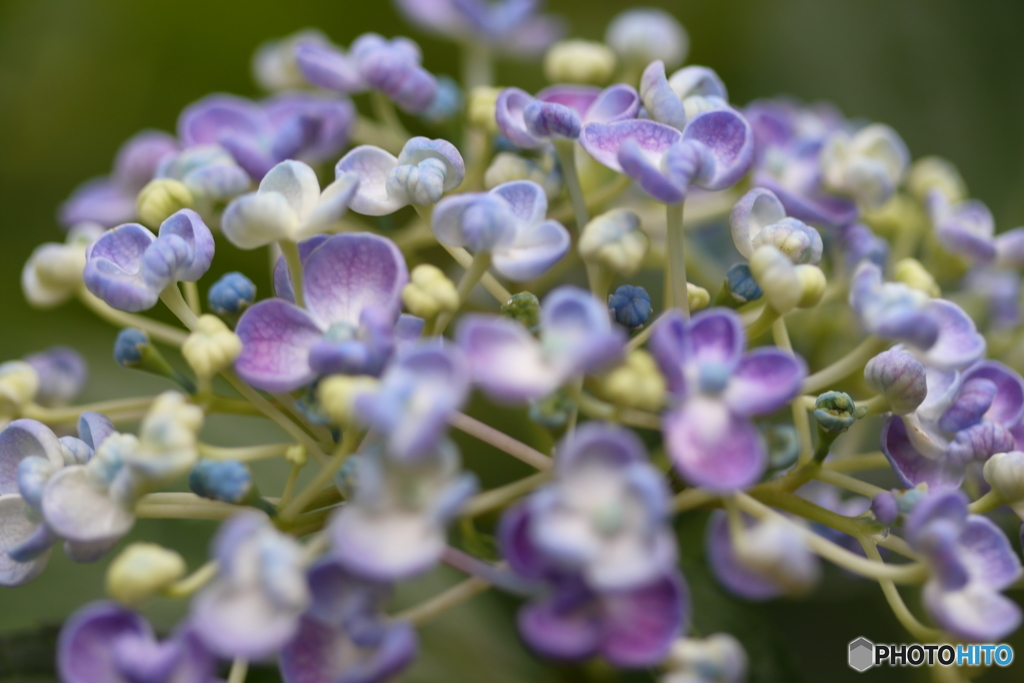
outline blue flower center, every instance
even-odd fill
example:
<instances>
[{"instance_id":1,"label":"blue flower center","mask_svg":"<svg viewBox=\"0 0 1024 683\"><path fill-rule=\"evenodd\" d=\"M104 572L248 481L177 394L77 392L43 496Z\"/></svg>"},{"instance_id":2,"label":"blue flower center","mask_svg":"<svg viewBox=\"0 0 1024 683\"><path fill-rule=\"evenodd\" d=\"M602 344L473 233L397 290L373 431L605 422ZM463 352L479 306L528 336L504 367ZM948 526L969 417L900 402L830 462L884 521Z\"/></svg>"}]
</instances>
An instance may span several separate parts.
<instances>
[{"instance_id":1,"label":"blue flower center","mask_svg":"<svg viewBox=\"0 0 1024 683\"><path fill-rule=\"evenodd\" d=\"M731 367L725 363L715 362L710 362L700 365L698 372L698 382L701 393L715 395L720 394L725 388L731 376Z\"/></svg>"},{"instance_id":2,"label":"blue flower center","mask_svg":"<svg viewBox=\"0 0 1024 683\"><path fill-rule=\"evenodd\" d=\"M323 338L328 342L339 343L349 341L357 337L358 328L346 322L339 322L330 326Z\"/></svg>"}]
</instances>

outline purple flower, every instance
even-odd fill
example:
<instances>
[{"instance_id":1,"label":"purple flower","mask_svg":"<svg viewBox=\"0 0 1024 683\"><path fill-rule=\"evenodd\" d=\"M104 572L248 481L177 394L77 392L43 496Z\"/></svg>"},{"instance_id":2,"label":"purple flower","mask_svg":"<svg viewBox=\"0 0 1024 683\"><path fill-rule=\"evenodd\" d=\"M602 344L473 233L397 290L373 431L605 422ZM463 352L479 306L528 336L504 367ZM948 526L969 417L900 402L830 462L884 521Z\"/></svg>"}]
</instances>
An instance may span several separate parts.
<instances>
[{"instance_id":1,"label":"purple flower","mask_svg":"<svg viewBox=\"0 0 1024 683\"><path fill-rule=\"evenodd\" d=\"M916 505L905 522L905 537L930 566L931 574L923 590L924 603L935 622L945 631L958 638L976 642L998 642L1015 630L1021 622L1020 607L999 592L1010 586L1021 575L1021 564L1009 541L995 524L983 516L968 513L966 496L958 490L930 494Z\"/></svg>"},{"instance_id":2,"label":"purple flower","mask_svg":"<svg viewBox=\"0 0 1024 683\"><path fill-rule=\"evenodd\" d=\"M909 161L909 153L903 141L893 129L881 124L871 124L852 132L842 129L832 132L824 142L819 159L821 167L823 186L827 189L852 198L860 205L870 208L880 207L891 198L902 179Z\"/></svg>"},{"instance_id":3,"label":"purple flower","mask_svg":"<svg viewBox=\"0 0 1024 683\"><path fill-rule=\"evenodd\" d=\"M208 144L188 148L175 155L166 158L157 170L156 178L167 178L181 182L189 190L195 210L205 218L212 221L218 217L224 204L246 191L250 186L250 178L247 172L239 165L228 151L218 145Z\"/></svg>"},{"instance_id":4,"label":"purple flower","mask_svg":"<svg viewBox=\"0 0 1024 683\"><path fill-rule=\"evenodd\" d=\"M295 636L282 650L280 656L281 672L285 683L384 683L400 673L415 657L417 650L417 637L414 628L407 622L387 620L381 613L382 604L388 595L388 586L356 578L335 562L324 560L313 566L306 575L312 599L310 608L301 618L299 629Z\"/></svg>"},{"instance_id":5,"label":"purple flower","mask_svg":"<svg viewBox=\"0 0 1024 683\"><path fill-rule=\"evenodd\" d=\"M369 145L362 145L351 150L337 163L335 171L338 178L353 174L359 178L359 184L355 193L348 202L349 208L360 214L376 216L391 214L408 205L430 206L440 201L443 194L461 185L465 175L465 166L461 155L455 146L445 140L414 137L406 142L397 158L385 150Z\"/></svg>"},{"instance_id":6,"label":"purple flower","mask_svg":"<svg viewBox=\"0 0 1024 683\"><path fill-rule=\"evenodd\" d=\"M866 225L859 223L851 223L838 229L837 236L837 241L849 269L854 271L861 261L867 260L881 267L887 262L889 255L889 245L886 240L878 236Z\"/></svg>"},{"instance_id":7,"label":"purple flower","mask_svg":"<svg viewBox=\"0 0 1024 683\"><path fill-rule=\"evenodd\" d=\"M735 205L730 216L730 223L734 245L741 254L748 259L752 257L755 250L764 245L772 245L784 253L796 264L808 263L815 264L820 261L823 248L821 237L818 231L797 219L787 217L783 205L773 192L765 189L756 188L746 193Z\"/></svg>"},{"instance_id":8,"label":"purple flower","mask_svg":"<svg viewBox=\"0 0 1024 683\"><path fill-rule=\"evenodd\" d=\"M990 327L994 329L1013 329L1021 322L1021 277L1018 270L989 267L978 267L971 270L965 278L963 285L964 289L980 296L986 308L987 319Z\"/></svg>"},{"instance_id":9,"label":"purple flower","mask_svg":"<svg viewBox=\"0 0 1024 683\"><path fill-rule=\"evenodd\" d=\"M399 314L402 289L408 281L407 267L400 251L389 239L366 233L348 233L302 243L308 251L303 255L303 278L306 309L280 298L265 300L247 309L238 322L236 332L243 342L243 349L234 366L241 377L252 386L272 392L288 392L303 386L322 374L379 374L393 348L393 327Z\"/></svg>"},{"instance_id":10,"label":"purple flower","mask_svg":"<svg viewBox=\"0 0 1024 683\"><path fill-rule=\"evenodd\" d=\"M209 269L214 253L214 239L209 229L197 213L189 209L181 209L161 223L158 236L140 224L129 223L109 231L88 247L84 281L89 291L113 307L125 311L136 312L153 308L163 289L179 281L196 282Z\"/></svg>"},{"instance_id":11,"label":"purple flower","mask_svg":"<svg viewBox=\"0 0 1024 683\"><path fill-rule=\"evenodd\" d=\"M952 203L944 192L934 189L928 194L926 206L938 240L947 250L954 254L968 257L976 263L985 264L992 262L996 257L997 253L994 235L995 228L993 216L987 206L982 202L974 200Z\"/></svg>"},{"instance_id":12,"label":"purple flower","mask_svg":"<svg viewBox=\"0 0 1024 683\"><path fill-rule=\"evenodd\" d=\"M689 119L702 110L713 108L724 108L728 106L728 98L725 86L716 73L707 67L689 66L679 70L668 79L663 61L657 60L650 63L643 72L640 85L640 94L647 111L653 120L669 125L680 130L684 129Z\"/></svg>"},{"instance_id":13,"label":"purple flower","mask_svg":"<svg viewBox=\"0 0 1024 683\"><path fill-rule=\"evenodd\" d=\"M71 616L62 628L58 643L57 664L61 679L66 683L201 683L217 683L216 662L198 641L188 626L180 629L168 640L161 642L156 640L152 627L142 616L112 602L97 602L84 607Z\"/></svg>"},{"instance_id":14,"label":"purple flower","mask_svg":"<svg viewBox=\"0 0 1024 683\"><path fill-rule=\"evenodd\" d=\"M571 245L570 233L559 222L545 218L547 211L547 198L542 187L531 181L513 181L499 185L486 193L463 193L446 198L436 206L433 213L432 230L440 243L454 247L466 247L474 253L490 252L495 270L514 281L528 281L543 275L566 254Z\"/></svg>"},{"instance_id":15,"label":"purple flower","mask_svg":"<svg viewBox=\"0 0 1024 683\"><path fill-rule=\"evenodd\" d=\"M36 370L39 380L39 387L34 400L37 404L45 406L61 406L69 404L80 394L86 383L88 375L88 369L84 358L74 349L64 346L54 346L42 352L27 356L23 359Z\"/></svg>"},{"instance_id":16,"label":"purple flower","mask_svg":"<svg viewBox=\"0 0 1024 683\"><path fill-rule=\"evenodd\" d=\"M620 84L602 90L595 87L575 85L557 85L542 90L535 98L517 88L505 88L498 97L495 114L498 127L502 134L520 148L531 149L546 147L551 138L577 139L583 126L590 122L607 123L635 118L639 110L640 100L636 90L629 85Z\"/></svg>"},{"instance_id":17,"label":"purple flower","mask_svg":"<svg viewBox=\"0 0 1024 683\"><path fill-rule=\"evenodd\" d=\"M456 335L459 344L466 354L475 383L494 399L513 404L545 397L570 380L610 365L622 357L625 343L625 331L611 323L606 305L586 291L570 286L562 286L548 294L542 305L539 340L535 338L519 323L511 319L480 315L467 315L462 319Z\"/></svg>"},{"instance_id":18,"label":"purple flower","mask_svg":"<svg viewBox=\"0 0 1024 683\"><path fill-rule=\"evenodd\" d=\"M662 474L649 463L644 446L633 433L619 426L590 422L582 426L559 445L555 481L533 494L525 507L525 530L535 551L542 554L549 565L568 574L579 574L588 586L599 592L626 590L647 584L672 571L677 557L675 538L668 521L670 494Z\"/></svg>"},{"instance_id":19,"label":"purple flower","mask_svg":"<svg viewBox=\"0 0 1024 683\"><path fill-rule=\"evenodd\" d=\"M590 123L584 126L579 141L589 154L606 167L629 176L654 198L665 203L682 202L690 185L710 190L720 190L732 186L747 173L753 160L754 145L752 129L741 114L730 108L719 108L700 112L687 121L682 131L668 125L645 119L636 119L608 123Z\"/></svg>"},{"instance_id":20,"label":"purple flower","mask_svg":"<svg viewBox=\"0 0 1024 683\"><path fill-rule=\"evenodd\" d=\"M672 641L688 628L690 608L688 587L678 571L670 569L645 582L627 588L599 590L589 585L581 574L564 571L535 543L532 525L531 502L516 505L504 514L499 529L500 546L513 571L521 577L541 582L547 588L541 596L520 609L518 620L520 634L531 649L546 657L564 660L582 660L599 655L615 666L626 668L650 667L662 661L669 651Z\"/></svg>"},{"instance_id":21,"label":"purple flower","mask_svg":"<svg viewBox=\"0 0 1024 683\"><path fill-rule=\"evenodd\" d=\"M422 56L418 45L408 38L400 37L388 40L375 33L368 33L356 38L347 54L337 47L307 41L297 45L296 56L298 66L307 80L318 87L344 93L355 93L370 89L381 92L403 110L411 114L423 113L431 106L437 91L437 80L421 66Z\"/></svg>"},{"instance_id":22,"label":"purple flower","mask_svg":"<svg viewBox=\"0 0 1024 683\"><path fill-rule=\"evenodd\" d=\"M307 93L284 93L272 97L262 104L235 96L219 94L211 95L186 107L179 118L178 133L185 146L219 145L228 151L235 160L254 180L259 181L278 162L288 159L301 159L313 162L323 161L336 155L345 143L356 112L350 101Z\"/></svg>"},{"instance_id":23,"label":"purple flower","mask_svg":"<svg viewBox=\"0 0 1024 683\"><path fill-rule=\"evenodd\" d=\"M277 531L265 514L253 510L240 513L223 524L213 542L211 554L219 563L217 577L193 599L190 620L200 641L213 653L224 658L238 657L260 659L269 657L294 638L299 628L301 616L311 602L303 565L303 549L292 537Z\"/></svg>"},{"instance_id":24,"label":"purple flower","mask_svg":"<svg viewBox=\"0 0 1024 683\"><path fill-rule=\"evenodd\" d=\"M458 450L452 442L442 442L434 452L413 460L398 460L382 449L379 444L373 444L353 457L352 484L348 504L339 509L331 519L328 530L333 558L352 573L370 580L385 582L407 579L427 571L439 561L446 546L446 526L456 517L466 500L476 492L478 485L475 475L462 471Z\"/></svg>"},{"instance_id":25,"label":"purple flower","mask_svg":"<svg viewBox=\"0 0 1024 683\"><path fill-rule=\"evenodd\" d=\"M120 149L116 158L113 173L109 176L93 179L78 187L60 209L60 221L67 229L82 222L94 222L106 227L111 227L136 218L136 198L139 192L154 176L162 160L178 151L178 144L172 135L156 131L143 131L129 139Z\"/></svg>"},{"instance_id":26,"label":"purple flower","mask_svg":"<svg viewBox=\"0 0 1024 683\"><path fill-rule=\"evenodd\" d=\"M926 366L927 396L915 411L906 415L889 417L882 428L881 446L902 484L908 488L927 482L930 490L960 487L967 465L974 461L984 461L992 454L1015 450L1015 441L1010 430L1019 423L1024 412L1024 381L1016 372L996 361L981 361L962 373L956 370L944 370Z\"/></svg>"},{"instance_id":27,"label":"purple flower","mask_svg":"<svg viewBox=\"0 0 1024 683\"><path fill-rule=\"evenodd\" d=\"M763 473L767 464L767 452L763 439L751 421L751 417L773 413L797 396L806 373L806 365L802 359L775 347L762 347L745 354L745 332L739 316L731 310L717 308L700 312L687 322L678 312L670 314L656 326L651 337L650 348L667 380L669 391L677 399L677 406L664 417L663 427L668 451L679 471L691 484L722 492L751 486Z\"/></svg>"},{"instance_id":28,"label":"purple flower","mask_svg":"<svg viewBox=\"0 0 1024 683\"><path fill-rule=\"evenodd\" d=\"M804 594L816 584L820 577L821 570L819 560L807 547L797 523L780 519L755 520L743 514L743 533L740 539L733 539L725 511L717 510L710 517L705 539L709 563L718 581L736 595L754 601L768 600L779 596Z\"/></svg>"},{"instance_id":29,"label":"purple flower","mask_svg":"<svg viewBox=\"0 0 1024 683\"><path fill-rule=\"evenodd\" d=\"M565 33L563 23L559 18L536 13L541 3L537 0L499 0L495 2L488 0L396 0L397 7L409 21L427 32L459 41L468 41L517 56L538 56Z\"/></svg>"},{"instance_id":30,"label":"purple flower","mask_svg":"<svg viewBox=\"0 0 1024 683\"><path fill-rule=\"evenodd\" d=\"M469 370L465 359L457 347L429 342L422 342L397 353L383 375L379 389L375 392L361 395L357 398L356 408L361 420L379 433L385 440L387 453L400 460L416 459L436 452L446 431L448 420L465 403L469 390Z\"/></svg>"},{"instance_id":31,"label":"purple flower","mask_svg":"<svg viewBox=\"0 0 1024 683\"><path fill-rule=\"evenodd\" d=\"M849 299L850 306L868 332L880 337L906 343L925 366L946 369L963 369L984 356L986 341L977 331L974 322L957 305L942 299L932 299L922 292L901 283L883 282L881 268L872 262L862 262L852 277Z\"/></svg>"}]
</instances>

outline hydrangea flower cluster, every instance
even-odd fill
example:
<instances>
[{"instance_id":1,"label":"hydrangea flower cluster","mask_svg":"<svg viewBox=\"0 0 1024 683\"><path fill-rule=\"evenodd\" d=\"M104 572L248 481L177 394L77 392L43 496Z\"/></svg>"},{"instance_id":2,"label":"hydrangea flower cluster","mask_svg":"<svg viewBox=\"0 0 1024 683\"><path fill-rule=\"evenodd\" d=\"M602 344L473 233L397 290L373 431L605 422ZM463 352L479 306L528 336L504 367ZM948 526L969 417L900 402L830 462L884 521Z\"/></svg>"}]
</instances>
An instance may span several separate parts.
<instances>
[{"instance_id":1,"label":"hydrangea flower cluster","mask_svg":"<svg viewBox=\"0 0 1024 683\"><path fill-rule=\"evenodd\" d=\"M817 591L825 562L878 583L902 623L920 642L1001 641L1021 625L1021 610L1002 592L1021 577L1021 560L994 512L1006 506L1024 518L1024 381L1020 373L1020 270L1024 265L1024 227L1002 232L950 163L930 156L916 161L894 129L786 99L736 104L713 69L684 63L690 37L662 10L630 9L614 19L604 42L560 41L564 24L526 0L396 0L416 29L458 41L465 51L466 83L435 75L413 39L366 34L343 49L313 30L261 46L253 63L264 101L215 93L183 108L175 134L144 130L121 147L111 175L82 184L59 210L68 239L39 246L21 272L27 301L45 309L76 299L120 329L114 360L171 383L164 393L91 405L75 403L88 378L83 359L62 346L0 365L0 586L41 579L56 545L77 563L109 557L108 600L83 606L62 627L56 665L68 683L214 683L230 663L229 681L243 682L249 663L276 661L286 683L385 683L416 661L418 627L490 586L519 596L517 627L524 644L540 658L663 671L663 682L744 681L748 664L742 644L727 633L691 638L690 623L701 624L680 559L704 557L721 586L739 599L761 601ZM137 519L177 517L220 523L206 565L189 569L176 551L150 543L121 544ZM204 419L217 412L263 416L282 430L286 443L245 447L205 442ZM537 471L486 491L464 462L453 429ZM467 576L463 583L402 612L389 607L392 589L443 564ZM492 84L492 59L540 57L552 84L535 94ZM268 250L270 273L210 275L216 250ZM178 627L159 637L140 611L156 595L191 601ZM268 496L254 484L255 460L285 457L293 474ZM679 542L675 526L683 515L701 520L706 552ZM921 586L923 614L908 609L894 582ZM142 315L163 302L179 324ZM374 116L358 110L350 96L368 92ZM169 363L163 349L179 351L185 363Z\"/></svg>"}]
</instances>

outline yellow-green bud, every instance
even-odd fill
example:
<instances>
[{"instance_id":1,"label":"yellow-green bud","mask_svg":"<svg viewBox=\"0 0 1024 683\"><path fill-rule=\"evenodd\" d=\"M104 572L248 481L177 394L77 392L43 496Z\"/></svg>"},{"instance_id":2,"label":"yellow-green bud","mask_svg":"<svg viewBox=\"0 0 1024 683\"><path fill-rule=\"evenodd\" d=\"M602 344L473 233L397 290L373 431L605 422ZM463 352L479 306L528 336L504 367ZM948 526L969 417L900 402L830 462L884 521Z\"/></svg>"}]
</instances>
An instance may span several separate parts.
<instances>
[{"instance_id":1,"label":"yellow-green bud","mask_svg":"<svg viewBox=\"0 0 1024 683\"><path fill-rule=\"evenodd\" d=\"M990 485L1010 506L1019 515L1024 515L1024 453L1017 451L996 454L986 461L983 470L983 477Z\"/></svg>"},{"instance_id":2,"label":"yellow-green bud","mask_svg":"<svg viewBox=\"0 0 1024 683\"><path fill-rule=\"evenodd\" d=\"M666 381L659 371L652 355L642 349L636 349L628 355L623 363L608 373L603 379L601 385L601 394L617 405L655 412L662 407L666 394Z\"/></svg>"},{"instance_id":3,"label":"yellow-green bud","mask_svg":"<svg viewBox=\"0 0 1024 683\"><path fill-rule=\"evenodd\" d=\"M126 605L136 605L162 591L186 574L186 563L180 554L153 543L131 543L110 564L106 577L106 588L109 596Z\"/></svg>"},{"instance_id":4,"label":"yellow-green bud","mask_svg":"<svg viewBox=\"0 0 1024 683\"><path fill-rule=\"evenodd\" d=\"M239 337L219 318L213 315L207 314L199 317L196 330L188 337L182 347L182 355L200 378L209 379L232 364L242 351L242 343Z\"/></svg>"},{"instance_id":5,"label":"yellow-green bud","mask_svg":"<svg viewBox=\"0 0 1024 683\"><path fill-rule=\"evenodd\" d=\"M642 264L649 247L649 238L640 228L640 217L634 211L623 208L617 208L595 217L586 225L580 237L578 245L579 252L585 262L602 266L617 274L629 277L636 272Z\"/></svg>"},{"instance_id":6,"label":"yellow-green bud","mask_svg":"<svg viewBox=\"0 0 1024 683\"><path fill-rule=\"evenodd\" d=\"M131 457L125 457L126 462L145 479L152 483L160 483L170 481L188 472L199 458L197 439L197 434L204 421L204 411L198 406L190 404L184 394L173 390L158 395L143 421L139 433L139 446Z\"/></svg>"},{"instance_id":7,"label":"yellow-green bud","mask_svg":"<svg viewBox=\"0 0 1024 683\"><path fill-rule=\"evenodd\" d=\"M710 294L707 289L698 286L691 283L687 283L689 309L691 312L702 309L709 305L711 299Z\"/></svg>"},{"instance_id":8,"label":"yellow-green bud","mask_svg":"<svg viewBox=\"0 0 1024 683\"><path fill-rule=\"evenodd\" d=\"M893 270L894 280L903 283L912 288L924 292L933 298L941 296L941 290L933 275L915 258L904 258L896 263Z\"/></svg>"},{"instance_id":9,"label":"yellow-green bud","mask_svg":"<svg viewBox=\"0 0 1024 683\"><path fill-rule=\"evenodd\" d=\"M21 415L22 409L35 398L39 388L39 377L35 369L28 363L21 361L11 361L0 364L0 427Z\"/></svg>"},{"instance_id":10,"label":"yellow-green bud","mask_svg":"<svg viewBox=\"0 0 1024 683\"><path fill-rule=\"evenodd\" d=\"M616 55L611 49L602 43L577 39L560 41L551 46L545 55L544 64L544 72L549 81L557 83L567 83L591 85L604 85L611 79L616 67Z\"/></svg>"},{"instance_id":11,"label":"yellow-green bud","mask_svg":"<svg viewBox=\"0 0 1024 683\"><path fill-rule=\"evenodd\" d=\"M498 97L503 88L480 86L469 91L467 98L467 119L470 126L481 129L492 134L498 132L497 122L495 116Z\"/></svg>"},{"instance_id":12,"label":"yellow-green bud","mask_svg":"<svg viewBox=\"0 0 1024 683\"><path fill-rule=\"evenodd\" d=\"M285 455L286 461L298 467L302 467L306 464L308 455L305 446L300 444L296 444L288 448Z\"/></svg>"},{"instance_id":13,"label":"yellow-green bud","mask_svg":"<svg viewBox=\"0 0 1024 683\"><path fill-rule=\"evenodd\" d=\"M435 318L440 312L455 312L459 306L459 299L456 286L438 267L428 264L422 264L415 267L410 274L410 282L402 289L402 299L407 310L412 314L428 320Z\"/></svg>"},{"instance_id":14,"label":"yellow-green bud","mask_svg":"<svg viewBox=\"0 0 1024 683\"><path fill-rule=\"evenodd\" d=\"M802 264L794 266L800 283L801 295L796 307L803 308L809 308L815 306L821 299L825 291L827 284L826 276L817 265Z\"/></svg>"},{"instance_id":15,"label":"yellow-green bud","mask_svg":"<svg viewBox=\"0 0 1024 683\"><path fill-rule=\"evenodd\" d=\"M919 200L923 202L931 191L936 190L945 195L951 203L956 203L967 199L968 193L965 182L954 164L942 158L934 156L928 156L920 159L913 163L909 171L906 183L908 190Z\"/></svg>"},{"instance_id":16,"label":"yellow-green bud","mask_svg":"<svg viewBox=\"0 0 1024 683\"><path fill-rule=\"evenodd\" d=\"M528 180L534 182L543 187L549 200L556 198L562 189L561 181L557 173L553 173L550 165L528 159L511 152L502 152L496 155L484 175L484 187L489 190L504 183L519 180Z\"/></svg>"},{"instance_id":17,"label":"yellow-green bud","mask_svg":"<svg viewBox=\"0 0 1024 683\"><path fill-rule=\"evenodd\" d=\"M180 209L194 207L194 199L190 190L182 182L169 178L156 178L143 187L137 198L137 212L141 221L146 225L152 228L159 226L164 220Z\"/></svg>"},{"instance_id":18,"label":"yellow-green bud","mask_svg":"<svg viewBox=\"0 0 1024 683\"><path fill-rule=\"evenodd\" d=\"M333 424L343 427L348 427L356 424L355 402L359 395L376 391L379 385L379 380L369 376L358 376L334 375L322 381L318 387L318 399Z\"/></svg>"},{"instance_id":19,"label":"yellow-green bud","mask_svg":"<svg viewBox=\"0 0 1024 683\"><path fill-rule=\"evenodd\" d=\"M899 233L916 230L924 226L926 217L919 202L905 193L897 192L887 201L880 206L875 208L865 207L861 214L864 222L878 234L884 237L892 238Z\"/></svg>"},{"instance_id":20,"label":"yellow-green bud","mask_svg":"<svg viewBox=\"0 0 1024 683\"><path fill-rule=\"evenodd\" d=\"M767 302L777 312L781 314L787 313L800 303L802 296L802 285L795 266L792 262L781 250L771 245L764 245L756 249L749 262L751 273L762 289Z\"/></svg>"}]
</instances>

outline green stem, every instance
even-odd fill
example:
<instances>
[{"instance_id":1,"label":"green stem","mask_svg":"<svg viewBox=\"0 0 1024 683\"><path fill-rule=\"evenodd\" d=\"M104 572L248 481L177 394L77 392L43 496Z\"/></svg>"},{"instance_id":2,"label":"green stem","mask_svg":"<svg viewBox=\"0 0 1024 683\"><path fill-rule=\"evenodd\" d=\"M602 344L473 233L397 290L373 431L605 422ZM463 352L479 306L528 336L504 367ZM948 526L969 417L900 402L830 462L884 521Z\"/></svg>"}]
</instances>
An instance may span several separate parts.
<instances>
[{"instance_id":1,"label":"green stem","mask_svg":"<svg viewBox=\"0 0 1024 683\"><path fill-rule=\"evenodd\" d=\"M163 290L160 295L160 299L168 308L189 330L193 330L197 329L198 323L198 318L186 302L179 288L176 283L172 283Z\"/></svg>"},{"instance_id":2,"label":"green stem","mask_svg":"<svg viewBox=\"0 0 1024 683\"><path fill-rule=\"evenodd\" d=\"M114 413L147 411L156 397L140 397L136 398L120 399L89 404L59 408L48 408L33 404L28 404L23 408L21 416L48 424L67 424L76 422L83 412L99 412L112 417Z\"/></svg>"},{"instance_id":3,"label":"green stem","mask_svg":"<svg viewBox=\"0 0 1024 683\"><path fill-rule=\"evenodd\" d=\"M815 478L823 482L840 487L867 497L872 498L878 494L886 491L879 487L834 470L821 468L816 473Z\"/></svg>"},{"instance_id":4,"label":"green stem","mask_svg":"<svg viewBox=\"0 0 1024 683\"><path fill-rule=\"evenodd\" d=\"M780 317L778 312L774 308L769 305L765 305L760 315L752 324L747 327L747 335L748 341L753 341L763 334L769 331Z\"/></svg>"},{"instance_id":5,"label":"green stem","mask_svg":"<svg viewBox=\"0 0 1024 683\"><path fill-rule=\"evenodd\" d=\"M235 658L232 664L228 678L227 683L244 683L248 672L248 660L241 658Z\"/></svg>"},{"instance_id":6,"label":"green stem","mask_svg":"<svg viewBox=\"0 0 1024 683\"><path fill-rule=\"evenodd\" d=\"M182 283L184 290L185 299L188 305L195 315L199 316L202 312L201 301L197 283L195 282L186 282L188 281Z\"/></svg>"},{"instance_id":7,"label":"green stem","mask_svg":"<svg viewBox=\"0 0 1024 683\"><path fill-rule=\"evenodd\" d=\"M449 420L449 424L455 428L508 454L539 470L549 470L553 464L552 458L504 433L461 412L456 412Z\"/></svg>"},{"instance_id":8,"label":"green stem","mask_svg":"<svg viewBox=\"0 0 1024 683\"><path fill-rule=\"evenodd\" d=\"M880 469L889 467L890 464L883 452L878 451L870 453L849 457L838 458L822 464L823 468L839 472L847 472L871 469Z\"/></svg>"},{"instance_id":9,"label":"green stem","mask_svg":"<svg viewBox=\"0 0 1024 683\"><path fill-rule=\"evenodd\" d=\"M486 273L491 263L491 252L482 251L473 257L472 262L461 278L457 287L460 308L467 300L472 290L481 280ZM455 314L447 311L440 314L435 323L433 336L441 336Z\"/></svg>"},{"instance_id":10,"label":"green stem","mask_svg":"<svg viewBox=\"0 0 1024 683\"><path fill-rule=\"evenodd\" d=\"M198 447L200 457L212 460L225 460L254 461L283 456L294 445L289 443L270 444L247 447L220 447L199 442Z\"/></svg>"},{"instance_id":11,"label":"green stem","mask_svg":"<svg viewBox=\"0 0 1024 683\"><path fill-rule=\"evenodd\" d=\"M791 411L794 425L798 434L800 449L798 462L805 464L812 460L814 452L809 417L807 411L803 405L800 395L791 402ZM777 347L793 353L793 349L785 319L778 317L772 324L773 339ZM765 311L774 310L769 307L765 306Z\"/></svg>"},{"instance_id":12,"label":"green stem","mask_svg":"<svg viewBox=\"0 0 1024 683\"><path fill-rule=\"evenodd\" d=\"M283 240L278 243L286 262L295 299L295 303L300 307L305 308L303 278L303 267L297 243L290 240Z\"/></svg>"},{"instance_id":13,"label":"green stem","mask_svg":"<svg viewBox=\"0 0 1024 683\"><path fill-rule=\"evenodd\" d=\"M493 60L490 49L484 44L469 40L462 43L461 56L462 75L464 88L468 92L474 88L490 86L494 82L493 69Z\"/></svg>"},{"instance_id":14,"label":"green stem","mask_svg":"<svg viewBox=\"0 0 1024 683\"><path fill-rule=\"evenodd\" d=\"M499 508L505 507L510 502L532 491L550 479L550 472L542 471L503 486L480 493L469 500L462 510L461 515L465 517L475 517Z\"/></svg>"},{"instance_id":15,"label":"green stem","mask_svg":"<svg viewBox=\"0 0 1024 683\"><path fill-rule=\"evenodd\" d=\"M283 520L289 520L294 518L304 509L305 505L319 493L320 489L331 483L337 473L348 459L349 455L355 451L359 443L360 437L359 430L349 429L344 434L342 440L331 457L316 475L303 489L298 495L282 508L280 516Z\"/></svg>"},{"instance_id":16,"label":"green stem","mask_svg":"<svg viewBox=\"0 0 1024 683\"><path fill-rule=\"evenodd\" d=\"M888 346L888 342L873 336L869 336L848 353L833 363L806 378L802 387L802 393L809 394L816 394L828 388L836 382L856 372L861 371L869 360Z\"/></svg>"},{"instance_id":17,"label":"green stem","mask_svg":"<svg viewBox=\"0 0 1024 683\"><path fill-rule=\"evenodd\" d=\"M149 334L151 338L171 346L180 347L188 337L188 333L178 328L137 315L116 310L89 292L83 287L79 293L79 298L82 303L97 315L115 326L122 328L131 327L139 329Z\"/></svg>"},{"instance_id":18,"label":"green stem","mask_svg":"<svg viewBox=\"0 0 1024 683\"><path fill-rule=\"evenodd\" d=\"M944 641L943 635L940 631L924 626L910 611L902 599L893 581L886 579L879 579L879 583L888 602L896 617L908 632L920 642L925 643L935 643ZM882 563L882 558L875 544L862 536L856 535L870 561L878 564Z\"/></svg>"},{"instance_id":19,"label":"green stem","mask_svg":"<svg viewBox=\"0 0 1024 683\"><path fill-rule=\"evenodd\" d=\"M177 598L189 597L208 583L215 577L218 571L218 563L215 561L209 561L186 577L174 583L162 592L166 597Z\"/></svg>"},{"instance_id":20,"label":"green stem","mask_svg":"<svg viewBox=\"0 0 1024 683\"><path fill-rule=\"evenodd\" d=\"M585 205L588 212L595 212L620 195L631 184L631 179L627 176L621 175L586 195ZM565 222L574 216L574 208L571 202L561 205L550 212L550 217L561 222Z\"/></svg>"},{"instance_id":21,"label":"green stem","mask_svg":"<svg viewBox=\"0 0 1024 683\"><path fill-rule=\"evenodd\" d=\"M970 504L969 509L972 514L982 514L996 509L1008 503L999 492L993 489Z\"/></svg>"},{"instance_id":22,"label":"green stem","mask_svg":"<svg viewBox=\"0 0 1024 683\"><path fill-rule=\"evenodd\" d=\"M671 295L670 304L665 307L671 306L681 309L685 317L689 317L689 307L686 269L685 236L683 224L684 203L667 204L666 220L667 242L666 241L669 288Z\"/></svg>"},{"instance_id":23,"label":"green stem","mask_svg":"<svg viewBox=\"0 0 1024 683\"><path fill-rule=\"evenodd\" d=\"M470 577L434 597L396 615L396 619L410 622L415 625L419 625L465 602L490 587L489 582L477 577Z\"/></svg>"},{"instance_id":24,"label":"green stem","mask_svg":"<svg viewBox=\"0 0 1024 683\"><path fill-rule=\"evenodd\" d=\"M376 90L371 92L371 101L374 112L376 116L385 126L388 131L397 139L408 140L410 136L400 120L393 104L389 98L381 92Z\"/></svg>"},{"instance_id":25,"label":"green stem","mask_svg":"<svg viewBox=\"0 0 1024 683\"><path fill-rule=\"evenodd\" d=\"M891 411L891 407L889 403L883 395L877 395L862 401L856 401L858 408L867 407L867 415L880 415Z\"/></svg>"},{"instance_id":26,"label":"green stem","mask_svg":"<svg viewBox=\"0 0 1024 683\"><path fill-rule=\"evenodd\" d=\"M399 153L404 144L405 140L395 135L393 131L378 123L359 115L354 122L350 136L353 143L363 145L371 145L379 147L393 154Z\"/></svg>"},{"instance_id":27,"label":"green stem","mask_svg":"<svg viewBox=\"0 0 1024 683\"><path fill-rule=\"evenodd\" d=\"M554 139L555 152L561 166L563 178L572 204L577 230L577 234L581 233L589 221L586 201L581 187L575 162L575 141L566 139Z\"/></svg>"}]
</instances>

